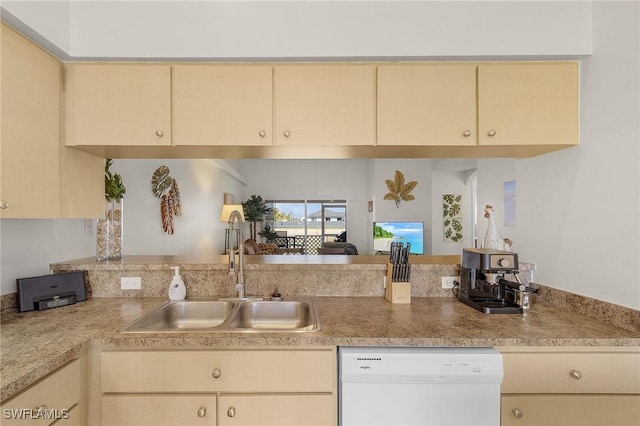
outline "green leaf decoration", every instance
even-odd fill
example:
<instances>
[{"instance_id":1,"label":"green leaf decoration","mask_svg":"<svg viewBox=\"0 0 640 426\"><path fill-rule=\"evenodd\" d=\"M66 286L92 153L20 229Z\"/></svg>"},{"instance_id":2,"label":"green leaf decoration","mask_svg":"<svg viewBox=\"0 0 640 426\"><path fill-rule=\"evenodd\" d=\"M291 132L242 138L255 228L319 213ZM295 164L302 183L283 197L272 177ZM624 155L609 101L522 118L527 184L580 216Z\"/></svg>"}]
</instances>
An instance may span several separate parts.
<instances>
[{"instance_id":1,"label":"green leaf decoration","mask_svg":"<svg viewBox=\"0 0 640 426\"><path fill-rule=\"evenodd\" d=\"M115 174L110 171L110 168L113 163L113 159L106 159L105 164L105 199L110 202L114 200L119 200L123 198L126 192L126 188L123 183L121 176L119 174Z\"/></svg>"},{"instance_id":2,"label":"green leaf decoration","mask_svg":"<svg viewBox=\"0 0 640 426\"><path fill-rule=\"evenodd\" d=\"M462 195L450 194L442 194L443 206L443 232L444 242L463 242L463 236L462 231L463 227L463 221L461 216L462 208L461 203Z\"/></svg>"}]
</instances>

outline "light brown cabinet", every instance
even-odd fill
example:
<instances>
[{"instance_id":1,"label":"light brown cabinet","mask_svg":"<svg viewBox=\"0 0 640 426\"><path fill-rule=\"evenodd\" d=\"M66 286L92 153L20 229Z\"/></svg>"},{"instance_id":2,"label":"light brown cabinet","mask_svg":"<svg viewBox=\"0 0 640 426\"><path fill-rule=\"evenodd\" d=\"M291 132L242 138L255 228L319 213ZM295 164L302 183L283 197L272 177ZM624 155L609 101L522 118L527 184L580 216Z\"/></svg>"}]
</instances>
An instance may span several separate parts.
<instances>
[{"instance_id":1,"label":"light brown cabinet","mask_svg":"<svg viewBox=\"0 0 640 426\"><path fill-rule=\"evenodd\" d=\"M446 64L411 64L379 65L378 72L378 145L459 146L569 146L578 144L579 116L579 83L578 64L566 62L546 63Z\"/></svg>"},{"instance_id":2,"label":"light brown cabinet","mask_svg":"<svg viewBox=\"0 0 640 426\"><path fill-rule=\"evenodd\" d=\"M81 360L75 360L61 368L5 403L1 406L2 416L2 424L6 426L17 425L23 426L60 424L67 425L81 425L86 423L84 416L84 367Z\"/></svg>"},{"instance_id":3,"label":"light brown cabinet","mask_svg":"<svg viewBox=\"0 0 640 426\"><path fill-rule=\"evenodd\" d=\"M104 200L104 159L64 146L63 140L64 128L62 124L63 111L62 102L62 84L63 70L61 62L6 25L2 23L2 90L1 94L2 112L2 127L0 147L0 197L4 202L0 214L1 218L84 218L97 217L103 214Z\"/></svg>"},{"instance_id":4,"label":"light brown cabinet","mask_svg":"<svg viewBox=\"0 0 640 426\"><path fill-rule=\"evenodd\" d=\"M378 66L377 89L377 145L460 146L473 146L477 145L476 106L476 64L397 64Z\"/></svg>"},{"instance_id":5,"label":"light brown cabinet","mask_svg":"<svg viewBox=\"0 0 640 426\"><path fill-rule=\"evenodd\" d=\"M539 425L543 424L568 426L577 425L598 426L619 425L637 425L640 418L640 350L636 348L594 348L590 350L551 348L512 348L507 350L501 349L504 361L504 378L501 390L502 394L501 425Z\"/></svg>"},{"instance_id":6,"label":"light brown cabinet","mask_svg":"<svg viewBox=\"0 0 640 426\"><path fill-rule=\"evenodd\" d=\"M171 414L150 417L139 424L165 425L170 424L216 424L216 417L221 425L293 425L306 424L329 425L337 423L336 370L335 348L301 350L287 349L225 350L201 351L111 351L101 353L102 425L127 424L141 412L140 406L163 413L171 409Z\"/></svg>"},{"instance_id":7,"label":"light brown cabinet","mask_svg":"<svg viewBox=\"0 0 640 426\"><path fill-rule=\"evenodd\" d=\"M579 134L579 78L577 62L560 62L556 63L533 63L479 64L478 69L478 145L529 145L533 146L556 145L577 145Z\"/></svg>"},{"instance_id":8,"label":"light brown cabinet","mask_svg":"<svg viewBox=\"0 0 640 426\"><path fill-rule=\"evenodd\" d=\"M275 145L305 146L352 145L375 145L376 132L375 125L376 103L375 78L376 72L375 65L310 64L306 65L278 65L274 67Z\"/></svg>"},{"instance_id":9,"label":"light brown cabinet","mask_svg":"<svg viewBox=\"0 0 640 426\"><path fill-rule=\"evenodd\" d=\"M107 146L112 145L157 146L171 145L171 66L162 64L73 63L65 65L66 145L92 145Z\"/></svg>"},{"instance_id":10,"label":"light brown cabinet","mask_svg":"<svg viewBox=\"0 0 640 426\"><path fill-rule=\"evenodd\" d=\"M224 145L239 146L246 145L271 145L273 137L272 130L272 65L239 65L185 64L173 66L173 136L175 145Z\"/></svg>"}]
</instances>

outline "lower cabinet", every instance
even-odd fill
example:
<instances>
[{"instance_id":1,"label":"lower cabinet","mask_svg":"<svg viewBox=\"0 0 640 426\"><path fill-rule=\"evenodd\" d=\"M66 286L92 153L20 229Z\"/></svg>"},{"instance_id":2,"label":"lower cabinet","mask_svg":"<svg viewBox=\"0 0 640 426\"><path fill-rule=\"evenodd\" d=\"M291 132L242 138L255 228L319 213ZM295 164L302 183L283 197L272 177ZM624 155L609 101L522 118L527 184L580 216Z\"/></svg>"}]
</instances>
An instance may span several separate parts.
<instances>
[{"instance_id":1,"label":"lower cabinet","mask_svg":"<svg viewBox=\"0 0 640 426\"><path fill-rule=\"evenodd\" d=\"M333 425L337 424L336 365L335 347L319 349L228 350L122 351L102 352L101 357L101 422L102 426L127 424L146 425L284 425Z\"/></svg>"},{"instance_id":2,"label":"lower cabinet","mask_svg":"<svg viewBox=\"0 0 640 426\"><path fill-rule=\"evenodd\" d=\"M81 360L76 360L71 362L11 399L4 403L1 408L2 416L0 423L4 426L18 425L22 426L37 425L62 425L69 426L86 424L84 413L84 366Z\"/></svg>"},{"instance_id":3,"label":"lower cabinet","mask_svg":"<svg viewBox=\"0 0 640 426\"><path fill-rule=\"evenodd\" d=\"M607 426L636 426L640 424L640 348L591 348L587 350L578 348L541 348L499 348L503 354L504 364L504 378L502 386L501 425Z\"/></svg>"}]
</instances>

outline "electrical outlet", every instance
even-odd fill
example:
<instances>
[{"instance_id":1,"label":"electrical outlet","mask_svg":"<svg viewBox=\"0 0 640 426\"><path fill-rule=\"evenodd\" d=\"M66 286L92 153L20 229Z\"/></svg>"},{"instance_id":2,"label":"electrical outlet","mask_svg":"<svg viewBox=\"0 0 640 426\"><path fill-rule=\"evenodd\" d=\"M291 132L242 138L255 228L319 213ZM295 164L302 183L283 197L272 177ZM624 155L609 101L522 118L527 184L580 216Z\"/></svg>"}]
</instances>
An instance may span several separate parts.
<instances>
[{"instance_id":1,"label":"electrical outlet","mask_svg":"<svg viewBox=\"0 0 640 426\"><path fill-rule=\"evenodd\" d=\"M459 284L460 280L460 276L455 276L457 277L443 277L441 278L442 282L442 289L450 289L454 287L454 281L458 282Z\"/></svg>"},{"instance_id":2,"label":"electrical outlet","mask_svg":"<svg viewBox=\"0 0 640 426\"><path fill-rule=\"evenodd\" d=\"M95 234L95 219L84 219L84 235L87 236L91 236Z\"/></svg>"},{"instance_id":3,"label":"electrical outlet","mask_svg":"<svg viewBox=\"0 0 640 426\"><path fill-rule=\"evenodd\" d=\"M134 290L141 289L141 277L121 277L121 289L124 290Z\"/></svg>"}]
</instances>

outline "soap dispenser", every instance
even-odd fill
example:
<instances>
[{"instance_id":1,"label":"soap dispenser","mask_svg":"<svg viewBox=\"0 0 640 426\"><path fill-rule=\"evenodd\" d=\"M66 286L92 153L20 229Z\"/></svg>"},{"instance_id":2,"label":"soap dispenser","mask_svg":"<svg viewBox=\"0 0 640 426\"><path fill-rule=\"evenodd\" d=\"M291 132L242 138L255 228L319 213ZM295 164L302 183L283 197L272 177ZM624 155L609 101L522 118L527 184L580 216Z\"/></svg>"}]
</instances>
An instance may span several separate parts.
<instances>
[{"instance_id":1,"label":"soap dispenser","mask_svg":"<svg viewBox=\"0 0 640 426\"><path fill-rule=\"evenodd\" d=\"M174 271L174 275L170 284L169 289L169 300L183 300L186 295L186 287L184 282L179 273L179 267L171 267Z\"/></svg>"}]
</instances>

